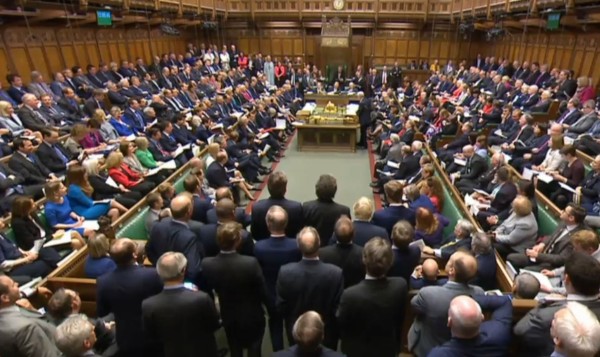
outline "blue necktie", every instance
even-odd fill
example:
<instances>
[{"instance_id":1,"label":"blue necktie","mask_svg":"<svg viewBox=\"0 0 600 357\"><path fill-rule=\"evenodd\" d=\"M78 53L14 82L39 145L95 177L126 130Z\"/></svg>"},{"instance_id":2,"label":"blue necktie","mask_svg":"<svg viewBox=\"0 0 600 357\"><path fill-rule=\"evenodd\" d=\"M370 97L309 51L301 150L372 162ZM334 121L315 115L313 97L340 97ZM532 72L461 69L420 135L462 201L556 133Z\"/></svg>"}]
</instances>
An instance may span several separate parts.
<instances>
[{"instance_id":1,"label":"blue necktie","mask_svg":"<svg viewBox=\"0 0 600 357\"><path fill-rule=\"evenodd\" d=\"M141 128L144 128L144 121L140 114L138 113L140 112L135 111L135 115Z\"/></svg>"},{"instance_id":2,"label":"blue necktie","mask_svg":"<svg viewBox=\"0 0 600 357\"><path fill-rule=\"evenodd\" d=\"M68 162L68 158L64 155L58 146L54 145L53 144L53 148L56 153L57 153L58 157L62 160L63 164L66 164Z\"/></svg>"}]
</instances>

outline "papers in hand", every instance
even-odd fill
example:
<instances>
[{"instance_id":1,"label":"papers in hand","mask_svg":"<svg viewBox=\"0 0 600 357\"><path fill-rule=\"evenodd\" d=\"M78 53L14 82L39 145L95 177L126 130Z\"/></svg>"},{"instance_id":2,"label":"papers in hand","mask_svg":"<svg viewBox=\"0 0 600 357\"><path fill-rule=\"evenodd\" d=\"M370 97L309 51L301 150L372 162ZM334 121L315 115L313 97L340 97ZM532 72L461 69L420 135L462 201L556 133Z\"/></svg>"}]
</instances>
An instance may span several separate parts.
<instances>
[{"instance_id":1,"label":"papers in hand","mask_svg":"<svg viewBox=\"0 0 600 357\"><path fill-rule=\"evenodd\" d=\"M567 145L572 145L574 143L575 139L571 137L565 136L563 137L564 141L564 144Z\"/></svg>"},{"instance_id":2,"label":"papers in hand","mask_svg":"<svg viewBox=\"0 0 600 357\"><path fill-rule=\"evenodd\" d=\"M27 283L20 286L19 287L19 291L25 294L25 296L31 296L36 288L33 288L43 279L40 277L36 277L36 278Z\"/></svg>"},{"instance_id":3,"label":"papers in hand","mask_svg":"<svg viewBox=\"0 0 600 357\"><path fill-rule=\"evenodd\" d=\"M476 192L487 197L488 197L492 196L487 192L479 189L474 189L474 192Z\"/></svg>"},{"instance_id":4,"label":"papers in hand","mask_svg":"<svg viewBox=\"0 0 600 357\"><path fill-rule=\"evenodd\" d=\"M272 147L268 144L267 143L262 151L262 154L266 154L270 149Z\"/></svg>"},{"instance_id":5,"label":"papers in hand","mask_svg":"<svg viewBox=\"0 0 600 357\"><path fill-rule=\"evenodd\" d=\"M395 174L391 172L386 172L379 169L375 170L380 174L384 175L385 176L392 176Z\"/></svg>"},{"instance_id":6,"label":"papers in hand","mask_svg":"<svg viewBox=\"0 0 600 357\"><path fill-rule=\"evenodd\" d=\"M275 129L278 130L285 130L286 128L286 120L284 119L275 119L276 125Z\"/></svg>"},{"instance_id":7,"label":"papers in hand","mask_svg":"<svg viewBox=\"0 0 600 357\"><path fill-rule=\"evenodd\" d=\"M146 176L152 176L158 173L162 168L163 167L159 166L158 167L151 169L146 173Z\"/></svg>"},{"instance_id":8,"label":"papers in hand","mask_svg":"<svg viewBox=\"0 0 600 357\"><path fill-rule=\"evenodd\" d=\"M88 229L95 230L99 229L99 226L97 221L95 220L85 220L84 222L83 220L82 226L84 229Z\"/></svg>"},{"instance_id":9,"label":"papers in hand","mask_svg":"<svg viewBox=\"0 0 600 357\"><path fill-rule=\"evenodd\" d=\"M424 250L423 249L426 245L422 239L420 239L415 241L414 241L409 244L409 246L415 246L419 247L420 250Z\"/></svg>"},{"instance_id":10,"label":"papers in hand","mask_svg":"<svg viewBox=\"0 0 600 357\"><path fill-rule=\"evenodd\" d=\"M137 137L133 134L131 134L125 138L128 141L134 141L136 138Z\"/></svg>"},{"instance_id":11,"label":"papers in hand","mask_svg":"<svg viewBox=\"0 0 600 357\"><path fill-rule=\"evenodd\" d=\"M185 144L187 145L179 146L173 153L173 157L176 157L182 154L185 150L189 150L190 148L190 144Z\"/></svg>"},{"instance_id":12,"label":"papers in hand","mask_svg":"<svg viewBox=\"0 0 600 357\"><path fill-rule=\"evenodd\" d=\"M386 163L386 165L395 169L399 169L400 165L400 164L390 160L389 159Z\"/></svg>"},{"instance_id":13,"label":"papers in hand","mask_svg":"<svg viewBox=\"0 0 600 357\"><path fill-rule=\"evenodd\" d=\"M119 185L110 177L109 176L105 182L106 184L115 188L119 188Z\"/></svg>"},{"instance_id":14,"label":"papers in hand","mask_svg":"<svg viewBox=\"0 0 600 357\"><path fill-rule=\"evenodd\" d=\"M524 167L522 175L523 179L528 180L532 180L532 179L534 175L534 171L530 169Z\"/></svg>"},{"instance_id":15,"label":"papers in hand","mask_svg":"<svg viewBox=\"0 0 600 357\"><path fill-rule=\"evenodd\" d=\"M161 169L176 169L176 164L174 160L170 160L166 162L165 162L162 164L160 166Z\"/></svg>"},{"instance_id":16,"label":"papers in hand","mask_svg":"<svg viewBox=\"0 0 600 357\"><path fill-rule=\"evenodd\" d=\"M220 124L217 124L211 127L210 129L211 131L214 130L218 130L223 129L223 124L219 123Z\"/></svg>"},{"instance_id":17,"label":"papers in hand","mask_svg":"<svg viewBox=\"0 0 600 357\"><path fill-rule=\"evenodd\" d=\"M269 135L269 133L267 132L265 132L260 134L256 137L260 140L262 140L268 137Z\"/></svg>"},{"instance_id":18,"label":"papers in hand","mask_svg":"<svg viewBox=\"0 0 600 357\"><path fill-rule=\"evenodd\" d=\"M540 180L546 183L549 183L553 181L554 179L553 177L543 172L538 174L538 180Z\"/></svg>"},{"instance_id":19,"label":"papers in hand","mask_svg":"<svg viewBox=\"0 0 600 357\"><path fill-rule=\"evenodd\" d=\"M63 245L70 244L72 239L71 232L72 231L67 231L60 237L49 241L44 244L43 247L51 247Z\"/></svg>"},{"instance_id":20,"label":"papers in hand","mask_svg":"<svg viewBox=\"0 0 600 357\"><path fill-rule=\"evenodd\" d=\"M559 183L560 187L572 193L576 193L576 190L568 185L564 183L560 182Z\"/></svg>"},{"instance_id":21,"label":"papers in hand","mask_svg":"<svg viewBox=\"0 0 600 357\"><path fill-rule=\"evenodd\" d=\"M466 166L466 160L457 158L454 159L454 163L456 163L458 165L462 166Z\"/></svg>"}]
</instances>

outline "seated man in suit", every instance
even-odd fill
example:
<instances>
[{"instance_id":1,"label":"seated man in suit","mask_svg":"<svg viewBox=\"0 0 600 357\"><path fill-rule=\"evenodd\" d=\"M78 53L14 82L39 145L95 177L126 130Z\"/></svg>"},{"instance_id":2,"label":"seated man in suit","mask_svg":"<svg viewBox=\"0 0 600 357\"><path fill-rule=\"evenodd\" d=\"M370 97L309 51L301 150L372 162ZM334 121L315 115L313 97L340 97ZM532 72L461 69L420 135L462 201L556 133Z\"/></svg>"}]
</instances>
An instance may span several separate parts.
<instances>
[{"instance_id":1,"label":"seated man in suit","mask_svg":"<svg viewBox=\"0 0 600 357\"><path fill-rule=\"evenodd\" d=\"M416 312L416 317L408 333L408 348L418 356L427 356L432 349L450 339L451 335L448 327L446 318L448 309L453 298L460 295L473 295L485 293L482 289L467 283L477 275L477 260L468 253L456 252L450 258L445 268L449 280L444 286L431 286L423 288L411 301L412 308Z\"/></svg>"},{"instance_id":2,"label":"seated man in suit","mask_svg":"<svg viewBox=\"0 0 600 357\"><path fill-rule=\"evenodd\" d=\"M592 128L593 124L596 122L597 118L595 111L595 100L588 100L583 104L582 111L583 115L576 120L572 125L568 126L565 135L572 138L576 138L580 135L585 133Z\"/></svg>"},{"instance_id":3,"label":"seated man in suit","mask_svg":"<svg viewBox=\"0 0 600 357\"><path fill-rule=\"evenodd\" d=\"M405 206L403 202L403 186L397 179L384 184L384 191L389 204L388 207L382 208L375 212L373 216L373 223L381 227L385 228L390 236L393 227L395 223L401 220L406 220L414 226L416 218L415 211Z\"/></svg>"},{"instance_id":4,"label":"seated man in suit","mask_svg":"<svg viewBox=\"0 0 600 357\"><path fill-rule=\"evenodd\" d=\"M17 112L18 116L21 120L24 127L33 131L40 131L45 128L51 128L55 130L60 130L51 119L46 117L38 108L40 104L39 100L32 94L29 93L23 96L23 104Z\"/></svg>"},{"instance_id":5,"label":"seated man in suit","mask_svg":"<svg viewBox=\"0 0 600 357\"><path fill-rule=\"evenodd\" d=\"M555 313L552 324L551 333L555 347L552 356L596 356L600 348L600 323L597 319L595 314L587 307L577 302L571 302Z\"/></svg>"},{"instance_id":6,"label":"seated man in suit","mask_svg":"<svg viewBox=\"0 0 600 357\"><path fill-rule=\"evenodd\" d=\"M319 257L323 262L335 265L342 269L344 280L344 289L357 284L364 278L365 272L362 260L362 247L353 242L355 235L355 229L352 222L349 217L341 216L335 224L335 233L336 241L334 244L323 247L319 250Z\"/></svg>"},{"instance_id":7,"label":"seated man in suit","mask_svg":"<svg viewBox=\"0 0 600 357\"><path fill-rule=\"evenodd\" d=\"M477 180L487 171L487 163L486 159L476 154L473 145L467 145L463 147L462 158L466 161L465 165L461 170L450 175L451 179L454 179L456 185L459 189L462 187L474 187L478 186ZM448 171L450 171L449 167Z\"/></svg>"},{"instance_id":8,"label":"seated man in suit","mask_svg":"<svg viewBox=\"0 0 600 357\"><path fill-rule=\"evenodd\" d=\"M19 173L11 169L4 163L0 163L0 209L1 215L10 211L12 202L17 195L24 195L31 196L36 200L43 197L43 183L26 185L25 182L25 178Z\"/></svg>"},{"instance_id":9,"label":"seated man in suit","mask_svg":"<svg viewBox=\"0 0 600 357\"><path fill-rule=\"evenodd\" d=\"M142 301L142 311L143 327L146 340L153 349L160 351L166 356L194 357L198 355L200 351L207 356L217 357L217 345L214 333L221 326L219 314L212 299L205 293L201 291L193 291L185 287L184 283L187 260L183 254L178 252L167 252L160 257L157 263L157 271L164 284L163 292Z\"/></svg>"},{"instance_id":10,"label":"seated man in suit","mask_svg":"<svg viewBox=\"0 0 600 357\"><path fill-rule=\"evenodd\" d=\"M304 202L303 207L304 222L305 226L310 226L315 228L322 239L321 244L325 246L329 239L332 235L335 222L343 215L350 217L350 210L347 206L341 205L333 201L337 190L337 182L334 176L328 175L321 175L316 183L315 188L317 199L312 201Z\"/></svg>"},{"instance_id":11,"label":"seated man in suit","mask_svg":"<svg viewBox=\"0 0 600 357\"><path fill-rule=\"evenodd\" d=\"M275 352L272 357L290 357L303 356L326 357L343 357L344 355L328 348L322 345L324 337L325 326L321 317L316 311L307 311L297 318L293 326L292 334L295 344L287 350Z\"/></svg>"},{"instance_id":12,"label":"seated man in suit","mask_svg":"<svg viewBox=\"0 0 600 357\"><path fill-rule=\"evenodd\" d=\"M469 250L471 249L471 235L475 232L475 228L471 222L465 219L459 219L456 224L452 235L448 236L442 242L440 249L434 249L427 246L424 247L422 252L426 254L433 255L445 259L449 259L451 255L460 249Z\"/></svg>"},{"instance_id":13,"label":"seated man in suit","mask_svg":"<svg viewBox=\"0 0 600 357\"><path fill-rule=\"evenodd\" d=\"M297 242L303 258L300 262L287 264L281 267L277 282L277 307L284 317L289 343L293 343L292 331L294 322L305 311L314 310L322 316L326 325L324 333L324 346L334 349L337 347L338 336L335 315L343 289L343 274L341 269L336 266L322 262L318 258L320 243L319 235L316 229L310 226L304 228L298 233Z\"/></svg>"},{"instance_id":14,"label":"seated man in suit","mask_svg":"<svg viewBox=\"0 0 600 357\"><path fill-rule=\"evenodd\" d=\"M341 338L341 351L351 356L397 356L402 348L402 328L404 321L408 288L406 281L399 277L385 277L393 262L394 257L389 240L377 237L372 239L366 244L362 253L362 259L365 265L368 279L364 279L359 284L345 290L342 296L337 314Z\"/></svg>"},{"instance_id":15,"label":"seated man in suit","mask_svg":"<svg viewBox=\"0 0 600 357\"><path fill-rule=\"evenodd\" d=\"M193 206L190 198L185 195L179 195L174 198L170 204L172 219L166 219L156 223L153 227L146 245L146 253L151 263L155 265L161 255L169 251L180 252L186 256L188 263L186 271L186 277L191 281L198 285L200 278L200 262L204 255L204 251L202 245L197 241L197 237L190 229L188 223L191 218L193 210Z\"/></svg>"},{"instance_id":16,"label":"seated man in suit","mask_svg":"<svg viewBox=\"0 0 600 357\"><path fill-rule=\"evenodd\" d=\"M600 288L600 263L594 258L584 253L575 252L568 259L565 265L565 276L566 298L555 301L551 300L529 311L514 327L513 331L520 342L520 351L522 356L548 356L553 352L554 342L550 332L553 325L552 321L556 312L572 301L577 301L589 308L597 318L600 314L600 301L597 296Z\"/></svg>"},{"instance_id":17,"label":"seated man in suit","mask_svg":"<svg viewBox=\"0 0 600 357\"><path fill-rule=\"evenodd\" d=\"M440 271L437 262L433 259L430 258L423 261L423 264L416 267L411 275L409 284L411 289L420 289L427 286L442 286L447 283L448 279L444 278L439 278Z\"/></svg>"},{"instance_id":18,"label":"seated man in suit","mask_svg":"<svg viewBox=\"0 0 600 357\"><path fill-rule=\"evenodd\" d=\"M219 249L216 238L219 227L228 222L236 223L235 211L236 205L230 198L224 198L217 202L215 208L218 222L209 224L202 225L198 230L197 236L204 249L205 256L210 257L218 255ZM254 242L250 233L246 230L242 230L242 237L240 245L236 247L241 254L252 256L254 251Z\"/></svg>"},{"instance_id":19,"label":"seated man in suit","mask_svg":"<svg viewBox=\"0 0 600 357\"><path fill-rule=\"evenodd\" d=\"M508 255L507 259L513 265L515 269L524 269L538 271L545 269L553 269L564 265L565 261L571 254L573 250L573 246L571 240L572 235L579 231L588 229L584 223L586 214L586 210L580 206L570 203L561 213L560 218L561 222L553 234L523 253L513 253Z\"/></svg>"},{"instance_id":20,"label":"seated man in suit","mask_svg":"<svg viewBox=\"0 0 600 357\"><path fill-rule=\"evenodd\" d=\"M265 322L263 306L268 306L269 302L265 281L258 261L253 257L237 254L236 247L240 245L242 237L240 224L233 222L228 222L219 227L217 233L217 240L220 252L217 256L204 259L202 263L202 269L208 285L212 289L218 294L223 324L232 356L243 356L243 351L248 350L248 356L260 356L265 326Z\"/></svg>"},{"instance_id":21,"label":"seated man in suit","mask_svg":"<svg viewBox=\"0 0 600 357\"><path fill-rule=\"evenodd\" d=\"M117 265L116 270L103 275L97 279L97 316L105 316L112 312L115 316L116 330L116 338L120 354L133 357L145 357L153 354L147 348L142 329L142 300L162 292L163 285L155 269L141 266L137 264L137 245L131 240L124 237L115 241L110 249L110 255Z\"/></svg>"},{"instance_id":22,"label":"seated man in suit","mask_svg":"<svg viewBox=\"0 0 600 357\"><path fill-rule=\"evenodd\" d=\"M448 312L448 325L451 331L452 338L440 346L433 349L428 356L439 357L453 355L478 355L501 356L507 355L511 338L512 304L511 299L507 296L488 296L481 295L472 297L458 296L452 299ZM491 311L491 319L486 321L481 311Z\"/></svg>"},{"instance_id":23,"label":"seated man in suit","mask_svg":"<svg viewBox=\"0 0 600 357\"><path fill-rule=\"evenodd\" d=\"M39 108L39 112L46 118L51 126L58 129L62 134L69 134L71 127L67 121L67 113L53 101L51 96L48 94L42 94L40 98L41 104Z\"/></svg>"},{"instance_id":24,"label":"seated man in suit","mask_svg":"<svg viewBox=\"0 0 600 357\"><path fill-rule=\"evenodd\" d=\"M385 228L375 225L372 221L374 213L374 204L372 200L366 197L361 197L354 203L353 208L354 217L353 226L354 234L353 243L362 247L373 237L379 237L389 239L389 236ZM331 245L336 243L337 237L334 232L328 243Z\"/></svg>"},{"instance_id":25,"label":"seated man in suit","mask_svg":"<svg viewBox=\"0 0 600 357\"><path fill-rule=\"evenodd\" d=\"M58 179L42 162L42 161L33 154L33 146L31 140L23 138L16 138L14 141L14 146L17 150L11 157L8 163L8 166L23 177L25 185L42 185L49 181Z\"/></svg>"},{"instance_id":26,"label":"seated man in suit","mask_svg":"<svg viewBox=\"0 0 600 357\"><path fill-rule=\"evenodd\" d=\"M62 96L57 103L60 108L65 116L65 120L69 123L73 124L81 121L85 116L84 112L82 110L79 105L78 98L77 98L73 89L69 87L67 87L62 90Z\"/></svg>"},{"instance_id":27,"label":"seated man in suit","mask_svg":"<svg viewBox=\"0 0 600 357\"><path fill-rule=\"evenodd\" d=\"M291 237L295 237L298 232L304 227L304 220L301 203L296 201L286 199L285 194L287 190L287 184L288 180L286 174L281 171L277 171L268 176L267 187L270 197L257 202L252 206L251 225L251 231L254 239L259 240L269 237L269 231L265 219L268 211L273 205L277 205L283 208L287 213L288 219L288 223L285 229L286 236Z\"/></svg>"},{"instance_id":28,"label":"seated man in suit","mask_svg":"<svg viewBox=\"0 0 600 357\"><path fill-rule=\"evenodd\" d=\"M40 162L44 162L45 166L53 173L58 176L64 176L68 167L77 164L78 162L74 156L65 149L58 140L59 138L58 132L53 130L45 129L43 131L42 129L43 141L38 147L36 154L37 158Z\"/></svg>"},{"instance_id":29,"label":"seated man in suit","mask_svg":"<svg viewBox=\"0 0 600 357\"><path fill-rule=\"evenodd\" d=\"M265 280L269 297L269 305L267 310L269 315L269 328L273 350L276 351L282 350L284 346L283 331L283 317L276 308L276 282L281 266L286 264L300 261L301 254L294 238L287 238L285 231L288 221L288 214L284 208L277 205L273 205L268 209L265 220L269 231L271 233L270 237L257 242L254 249L254 254L261 266Z\"/></svg>"}]
</instances>

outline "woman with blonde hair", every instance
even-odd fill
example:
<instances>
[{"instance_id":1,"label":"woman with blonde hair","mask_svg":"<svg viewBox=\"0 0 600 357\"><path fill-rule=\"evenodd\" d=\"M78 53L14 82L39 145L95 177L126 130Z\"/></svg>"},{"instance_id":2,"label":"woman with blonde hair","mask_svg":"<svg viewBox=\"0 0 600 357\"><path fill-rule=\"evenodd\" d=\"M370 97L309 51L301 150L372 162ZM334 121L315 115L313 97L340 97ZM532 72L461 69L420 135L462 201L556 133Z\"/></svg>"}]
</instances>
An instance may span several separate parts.
<instances>
[{"instance_id":1,"label":"woman with blonde hair","mask_svg":"<svg viewBox=\"0 0 600 357\"><path fill-rule=\"evenodd\" d=\"M577 88L576 92L573 97L579 99L580 103L584 103L589 100L595 100L596 96L595 90L593 86L593 82L591 78L586 77L582 76L582 77L577 78Z\"/></svg>"},{"instance_id":2,"label":"woman with blonde hair","mask_svg":"<svg viewBox=\"0 0 600 357\"><path fill-rule=\"evenodd\" d=\"M550 172L558 170L561 165L565 163L565 158L561 154L561 150L564 146L564 139L563 135L553 135L548 141L548 150L546 154L545 158L541 164L537 166L532 166L532 169L538 171Z\"/></svg>"},{"instance_id":3,"label":"woman with blonde hair","mask_svg":"<svg viewBox=\"0 0 600 357\"><path fill-rule=\"evenodd\" d=\"M14 109L10 103L6 101L0 101L0 125L4 128L0 130L0 135L3 137L9 136L11 139L16 137L23 136L35 136L38 142L41 143L43 139L42 134L38 131L33 131L25 128L22 122L16 113Z\"/></svg>"},{"instance_id":4,"label":"woman with blonde hair","mask_svg":"<svg viewBox=\"0 0 600 357\"><path fill-rule=\"evenodd\" d=\"M68 190L67 197L74 212L86 219L92 220L96 220L101 216L106 215L110 217L113 222L123 213L128 209L113 199L106 202L96 202L91 198L93 193L93 188L89 182L85 168L78 165L69 167L67 174Z\"/></svg>"},{"instance_id":5,"label":"woman with blonde hair","mask_svg":"<svg viewBox=\"0 0 600 357\"><path fill-rule=\"evenodd\" d=\"M432 176L425 179L420 187L421 194L428 196L436 208L438 212L442 212L443 207L444 203L444 193L442 183L438 177Z\"/></svg>"},{"instance_id":6,"label":"woman with blonde hair","mask_svg":"<svg viewBox=\"0 0 600 357\"><path fill-rule=\"evenodd\" d=\"M97 109L94 114L90 120L91 121L92 119L96 121L100 124L99 131L101 135L105 142L110 143L115 143L121 140L120 136L116 129L110 124L105 112L101 109Z\"/></svg>"},{"instance_id":7,"label":"woman with blonde hair","mask_svg":"<svg viewBox=\"0 0 600 357\"><path fill-rule=\"evenodd\" d=\"M83 166L86 172L88 181L92 189L91 198L96 201L108 199L113 199L125 207L130 208L134 206L137 202L141 200L143 196L138 192L129 190L121 184L112 185L107 183L109 176L104 166L100 165L99 161L95 159L92 159L84 161Z\"/></svg>"},{"instance_id":8,"label":"woman with blonde hair","mask_svg":"<svg viewBox=\"0 0 600 357\"><path fill-rule=\"evenodd\" d=\"M85 148L81 143L84 138L85 138L89 131L85 124L78 123L73 125L70 135L65 142L64 147L73 155L77 155L77 156L82 154L86 155L94 153L98 151L100 147L89 148Z\"/></svg>"},{"instance_id":9,"label":"woman with blonde hair","mask_svg":"<svg viewBox=\"0 0 600 357\"><path fill-rule=\"evenodd\" d=\"M133 171L141 175L150 181L154 182L155 184L159 184L165 180L168 176L170 170L161 170L153 175L149 175L149 170L144 166L142 164L136 155L137 147L135 143L128 141L121 141L119 146L119 150L123 155L124 159L124 163L128 165Z\"/></svg>"},{"instance_id":10,"label":"woman with blonde hair","mask_svg":"<svg viewBox=\"0 0 600 357\"><path fill-rule=\"evenodd\" d=\"M66 197L67 189L60 181L51 181L46 184L44 188L46 196L45 211L46 220L53 230L67 230L72 229L79 233L81 236L89 238L95 235L94 229L82 227L85 221L85 218L76 214L72 209L69 201Z\"/></svg>"},{"instance_id":11,"label":"woman with blonde hair","mask_svg":"<svg viewBox=\"0 0 600 357\"><path fill-rule=\"evenodd\" d=\"M116 269L116 263L110 258L109 254L110 243L104 234L100 234L88 240L88 256L85 263L84 272L87 278L95 279L103 275Z\"/></svg>"},{"instance_id":12,"label":"woman with blonde hair","mask_svg":"<svg viewBox=\"0 0 600 357\"><path fill-rule=\"evenodd\" d=\"M148 194L156 185L150 181L146 181L143 176L132 170L127 164L123 162L123 154L119 152L112 152L108 157L106 161L106 165L109 175L116 183L121 185L130 190L139 192L144 196Z\"/></svg>"}]
</instances>

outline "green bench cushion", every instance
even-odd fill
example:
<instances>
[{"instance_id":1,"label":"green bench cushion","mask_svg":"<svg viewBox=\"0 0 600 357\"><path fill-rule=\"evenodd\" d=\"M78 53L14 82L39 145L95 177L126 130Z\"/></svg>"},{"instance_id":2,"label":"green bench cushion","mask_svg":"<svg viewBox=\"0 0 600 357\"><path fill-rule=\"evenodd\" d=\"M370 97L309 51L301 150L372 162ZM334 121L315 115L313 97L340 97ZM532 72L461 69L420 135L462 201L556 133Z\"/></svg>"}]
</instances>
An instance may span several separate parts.
<instances>
[{"instance_id":1,"label":"green bench cushion","mask_svg":"<svg viewBox=\"0 0 600 357\"><path fill-rule=\"evenodd\" d=\"M454 228L458 220L464 218L464 214L460 208L456 205L454 196L444 185L444 205L442 211L442 213L450 222L446 228L445 226L443 233L445 237L446 237L453 233ZM439 177L438 173L435 174Z\"/></svg>"},{"instance_id":2,"label":"green bench cushion","mask_svg":"<svg viewBox=\"0 0 600 357\"><path fill-rule=\"evenodd\" d=\"M548 236L554 233L558 225L557 219L546 209L538 203L538 236Z\"/></svg>"},{"instance_id":3,"label":"green bench cushion","mask_svg":"<svg viewBox=\"0 0 600 357\"><path fill-rule=\"evenodd\" d=\"M146 230L145 223L145 218L150 208L146 207L133 217L133 218L126 222L124 226L116 232L116 238L129 238L135 240L147 240L148 234Z\"/></svg>"}]
</instances>

